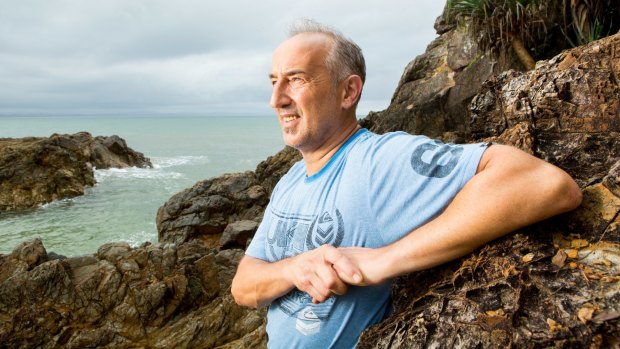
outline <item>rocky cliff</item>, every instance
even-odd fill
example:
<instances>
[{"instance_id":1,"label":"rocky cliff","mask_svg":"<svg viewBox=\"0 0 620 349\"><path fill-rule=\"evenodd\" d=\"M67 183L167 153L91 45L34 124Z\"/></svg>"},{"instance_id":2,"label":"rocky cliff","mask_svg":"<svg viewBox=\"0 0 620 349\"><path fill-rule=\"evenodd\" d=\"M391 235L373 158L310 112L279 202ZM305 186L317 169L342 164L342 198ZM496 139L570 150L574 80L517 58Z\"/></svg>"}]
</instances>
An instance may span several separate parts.
<instances>
[{"instance_id":1,"label":"rocky cliff","mask_svg":"<svg viewBox=\"0 0 620 349\"><path fill-rule=\"evenodd\" d=\"M584 203L577 210L521 230L492 243L459 260L399 279L393 289L395 314L361 336L359 348L439 347L484 348L509 347L612 347L620 345L620 233L619 229L620 197L620 34L565 52L549 60L539 62L535 70L525 73L503 69L519 68L510 57L497 61L479 52L464 29L438 21L441 36L407 67L388 110L370 115L360 123L376 132L402 130L458 141L488 140L515 145L563 168L576 178L584 192ZM222 176L201 182L171 198L157 213L160 244L131 248L123 244L103 245L95 256L64 259L46 252L39 241L25 243L9 255L0 257L0 342L9 347L148 347L241 348L265 346L264 312L236 307L229 294L230 281L245 246L255 230L274 184L300 156L288 147L259 165L256 171Z\"/></svg>"},{"instance_id":2,"label":"rocky cliff","mask_svg":"<svg viewBox=\"0 0 620 349\"><path fill-rule=\"evenodd\" d=\"M18 139L0 138L0 211L26 209L60 199L83 195L85 187L94 185L95 181L93 167L103 169L113 167L152 167L150 160L141 153L131 150L123 139L117 136L103 137L104 136L92 137L87 131L70 135L55 134L48 138L24 138Z\"/></svg>"}]
</instances>

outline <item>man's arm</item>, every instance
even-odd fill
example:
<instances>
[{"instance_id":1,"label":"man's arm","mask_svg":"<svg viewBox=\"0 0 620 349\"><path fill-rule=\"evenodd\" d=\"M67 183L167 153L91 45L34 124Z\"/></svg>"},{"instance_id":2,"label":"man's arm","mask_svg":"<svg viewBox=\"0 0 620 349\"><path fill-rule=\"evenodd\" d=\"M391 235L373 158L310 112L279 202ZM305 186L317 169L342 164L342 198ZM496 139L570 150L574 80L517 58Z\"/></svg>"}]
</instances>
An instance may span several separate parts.
<instances>
[{"instance_id":1,"label":"man's arm","mask_svg":"<svg viewBox=\"0 0 620 349\"><path fill-rule=\"evenodd\" d=\"M350 284L364 285L377 284L399 275L432 267L460 257L471 252L483 244L517 229L560 213L575 209L581 203L581 191L569 175L560 169L513 147L498 145L493 145L486 150L482 157L475 176L467 183L443 212L433 220L411 232L393 244L378 249L362 248L345 248L339 249L362 270L363 282L357 282L347 277L347 273L338 269L338 264L333 265L340 277Z\"/></svg>"},{"instance_id":2,"label":"man's arm","mask_svg":"<svg viewBox=\"0 0 620 349\"><path fill-rule=\"evenodd\" d=\"M287 293L295 287L307 293L313 298L313 302L318 303L322 302L334 294L344 294L347 290L347 286L340 278L333 267L334 263L338 265L338 269L342 274L347 275L347 279L356 282L361 282L361 275L358 269L336 248L325 244L319 248L288 258L272 263L245 255L239 265L231 287L231 291L236 302L241 305L257 308L270 304L273 300Z\"/></svg>"}]
</instances>

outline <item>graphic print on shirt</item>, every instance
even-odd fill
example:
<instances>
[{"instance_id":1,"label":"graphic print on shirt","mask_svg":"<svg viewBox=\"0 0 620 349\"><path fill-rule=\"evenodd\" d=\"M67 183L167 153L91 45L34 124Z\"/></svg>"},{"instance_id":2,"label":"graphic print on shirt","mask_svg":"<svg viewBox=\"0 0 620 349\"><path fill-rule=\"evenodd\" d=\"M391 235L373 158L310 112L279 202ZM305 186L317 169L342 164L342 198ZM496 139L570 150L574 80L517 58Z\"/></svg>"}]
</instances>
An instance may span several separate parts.
<instances>
[{"instance_id":1,"label":"graphic print on shirt","mask_svg":"<svg viewBox=\"0 0 620 349\"><path fill-rule=\"evenodd\" d=\"M411 157L411 167L419 174L428 177L441 178L445 177L451 173L455 168L464 150L462 146L451 144L445 144L436 140L432 143L424 143L415 148Z\"/></svg>"},{"instance_id":2,"label":"graphic print on shirt","mask_svg":"<svg viewBox=\"0 0 620 349\"><path fill-rule=\"evenodd\" d=\"M269 260L274 261L293 256L303 252L317 248L324 244L328 244L338 247L342 242L344 235L344 223L340 212L337 208L332 212L325 211L317 215L306 215L282 213L272 209L275 222L269 229L265 243ZM313 304L310 296L306 293L295 289L274 301L272 305L288 315L295 318L297 331L305 335L310 335L320 332L321 322L327 319L336 300L335 296L331 297L323 303Z\"/></svg>"}]
</instances>

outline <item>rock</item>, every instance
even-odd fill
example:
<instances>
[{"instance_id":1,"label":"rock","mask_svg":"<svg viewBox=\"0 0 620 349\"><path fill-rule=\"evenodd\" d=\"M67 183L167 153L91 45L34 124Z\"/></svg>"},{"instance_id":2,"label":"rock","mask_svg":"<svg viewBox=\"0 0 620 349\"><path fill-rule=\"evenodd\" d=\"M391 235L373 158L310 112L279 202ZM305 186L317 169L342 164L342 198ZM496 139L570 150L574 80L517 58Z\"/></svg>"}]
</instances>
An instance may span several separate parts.
<instances>
[{"instance_id":1,"label":"rock","mask_svg":"<svg viewBox=\"0 0 620 349\"><path fill-rule=\"evenodd\" d=\"M32 137L18 139L0 138L0 211L27 209L59 199L74 197L83 194L85 188L95 184L93 168L126 167L133 166L150 167L151 163L144 155L128 148L124 140L117 136L93 138L87 131L71 135L54 134L48 138L36 138Z\"/></svg>"},{"instance_id":2,"label":"rock","mask_svg":"<svg viewBox=\"0 0 620 349\"><path fill-rule=\"evenodd\" d=\"M230 223L241 220L252 220L258 222L262 219L262 215L270 194L278 180L284 175L293 164L301 159L299 152L292 148L288 147L258 165L255 172L229 174L196 183L193 187L176 194L167 201L157 212L156 222L160 242L172 242L177 244L194 239L200 239L211 247L219 247L223 232Z\"/></svg>"},{"instance_id":3,"label":"rock","mask_svg":"<svg viewBox=\"0 0 620 349\"><path fill-rule=\"evenodd\" d=\"M224 249L237 248L245 249L249 238L251 238L257 230L259 223L255 221L245 220L237 221L229 224L225 229L220 240L220 249Z\"/></svg>"},{"instance_id":4,"label":"rock","mask_svg":"<svg viewBox=\"0 0 620 349\"><path fill-rule=\"evenodd\" d=\"M183 191L175 195L158 210L156 220L160 242L171 242L178 244L197 238L203 240L208 246L217 247L222 233L228 224L238 220L255 220L260 218L268 199L265 189L258 182L254 173L249 172L234 174L230 174L197 183L191 188Z\"/></svg>"},{"instance_id":5,"label":"rock","mask_svg":"<svg viewBox=\"0 0 620 349\"><path fill-rule=\"evenodd\" d=\"M151 161L141 153L134 151L126 145L125 140L115 135L107 137L101 136L95 137L91 149L91 161L95 167L100 169L130 167L152 167Z\"/></svg>"},{"instance_id":6,"label":"rock","mask_svg":"<svg viewBox=\"0 0 620 349\"><path fill-rule=\"evenodd\" d=\"M436 138L443 138L447 132L456 142L463 142L468 133L467 115L469 103L482 83L493 75L511 68L518 68L519 64L513 56L503 55L497 59L480 51L468 24L464 23L446 31L438 30L439 36L427 48L426 52L416 58L408 64L399 82L389 107L383 112L372 112L360 123L365 127L377 133L401 130L414 134L421 134ZM437 20L441 22L447 20L442 16Z\"/></svg>"},{"instance_id":7,"label":"rock","mask_svg":"<svg viewBox=\"0 0 620 349\"><path fill-rule=\"evenodd\" d=\"M96 255L46 261L44 248L39 239L22 244L9 255L0 257L0 343L5 347L83 348L88 347L142 347L165 348L194 347L209 348L226 344L228 348L242 348L248 344L258 347L264 343L265 310L253 311L236 306L230 294L230 284L236 266L243 254L243 250L228 250L217 253L197 240L178 245L167 244L147 245L135 249L123 244L113 243L102 246ZM17 265L23 266L19 271L5 272Z\"/></svg>"}]
</instances>

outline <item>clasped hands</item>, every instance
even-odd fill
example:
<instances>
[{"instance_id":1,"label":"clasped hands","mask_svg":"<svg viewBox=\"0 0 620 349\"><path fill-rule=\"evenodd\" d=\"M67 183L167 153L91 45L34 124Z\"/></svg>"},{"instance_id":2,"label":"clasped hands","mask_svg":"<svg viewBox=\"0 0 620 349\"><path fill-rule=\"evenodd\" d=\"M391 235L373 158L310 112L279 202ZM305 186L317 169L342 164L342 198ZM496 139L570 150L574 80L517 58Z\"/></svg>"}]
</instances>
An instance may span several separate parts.
<instances>
[{"instance_id":1,"label":"clasped hands","mask_svg":"<svg viewBox=\"0 0 620 349\"><path fill-rule=\"evenodd\" d=\"M290 258L286 268L286 273L295 287L311 296L313 303L317 304L325 301L333 295L342 295L346 293L349 285L363 286L374 285L384 282L387 278L382 271L378 249L355 247L337 248L330 245L324 245L316 249L305 252Z\"/></svg>"}]
</instances>

